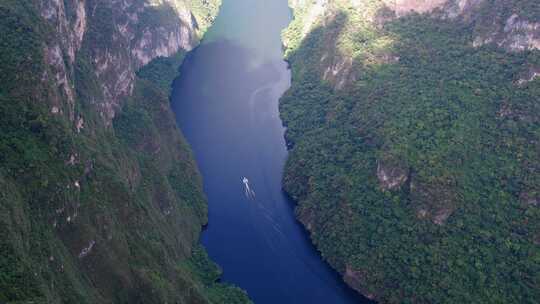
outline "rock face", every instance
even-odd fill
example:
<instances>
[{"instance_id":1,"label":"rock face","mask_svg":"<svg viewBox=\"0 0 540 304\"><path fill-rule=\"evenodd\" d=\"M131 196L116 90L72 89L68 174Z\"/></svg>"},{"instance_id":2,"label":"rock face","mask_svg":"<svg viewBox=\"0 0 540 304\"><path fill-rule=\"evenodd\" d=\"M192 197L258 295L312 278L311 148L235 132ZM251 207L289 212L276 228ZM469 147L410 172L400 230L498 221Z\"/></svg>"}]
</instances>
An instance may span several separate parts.
<instances>
[{"instance_id":1,"label":"rock face","mask_svg":"<svg viewBox=\"0 0 540 304\"><path fill-rule=\"evenodd\" d=\"M377 170L377 176L382 189L389 190L394 190L400 188L408 179L408 170L402 168L398 166L391 166L387 165L384 161L378 161Z\"/></svg>"},{"instance_id":2,"label":"rock face","mask_svg":"<svg viewBox=\"0 0 540 304\"><path fill-rule=\"evenodd\" d=\"M496 1L492 3L482 0L403 0L391 1L383 1L387 7L395 13L398 18L413 13L425 14L426 13L435 13L440 17L454 19L459 18L463 19L467 22L471 23L481 21L472 44L476 47L486 44L493 43L510 51L520 51L538 49L540 48L540 24L516 13L514 13L504 18L496 17L488 20L491 16L484 15L482 11L488 6L493 6L494 8L509 9L509 13L513 9L505 7L503 1Z\"/></svg>"},{"instance_id":3,"label":"rock face","mask_svg":"<svg viewBox=\"0 0 540 304\"><path fill-rule=\"evenodd\" d=\"M433 11L438 8L442 7L448 0L389 0L384 2L387 6L387 7L394 11L397 16L403 16L413 12L422 14L423 13L429 13Z\"/></svg>"},{"instance_id":4,"label":"rock face","mask_svg":"<svg viewBox=\"0 0 540 304\"><path fill-rule=\"evenodd\" d=\"M148 3L144 1L96 1L78 0L70 3L68 8L63 0L41 0L40 5L40 15L56 30L56 39L47 42L45 49L47 63L55 68L52 78L68 98L69 103L64 110L68 115L73 112L73 66L77 59L77 55L83 44L83 40L88 30L88 21L93 25L88 41L95 39L97 34L105 36L99 38L104 45L88 43L86 50L88 58L96 68L94 69L104 95L93 101L99 109L99 114L108 126L121 105L120 100L133 92L136 71L156 57L168 57L181 50L190 51L200 37L195 18L189 9L189 2L178 0L156 1ZM65 63L63 59L64 54L68 57ZM49 76L45 75L45 82Z\"/></svg>"},{"instance_id":5,"label":"rock face","mask_svg":"<svg viewBox=\"0 0 540 304\"><path fill-rule=\"evenodd\" d=\"M540 23L536 22L529 22L516 14L512 14L506 21L503 28L498 32L493 32L483 37L477 37L474 42L474 46L478 46L493 42L500 46L512 51L520 51L536 49L540 49Z\"/></svg>"},{"instance_id":6,"label":"rock face","mask_svg":"<svg viewBox=\"0 0 540 304\"><path fill-rule=\"evenodd\" d=\"M295 18L283 35L286 56L292 71L292 87L281 99L280 110L291 149L285 172L284 188L298 203L296 216L308 228L312 240L327 261L343 275L343 279L357 291L382 303L534 302L540 295L535 277L540 266L536 257L540 232L539 186L540 141L539 74L540 50L538 45L540 12L537 0L342 0L312 1L290 0ZM507 280L507 273L521 273L512 280Z\"/></svg>"},{"instance_id":7,"label":"rock face","mask_svg":"<svg viewBox=\"0 0 540 304\"><path fill-rule=\"evenodd\" d=\"M178 0L39 0L35 1L6 1L0 4L0 29L3 34L0 46L0 190L0 303L210 303L212 296L228 302L230 296L241 303L250 302L243 291L214 282L219 278L219 270L197 245L201 227L207 220L206 205L200 176L188 145L182 136L169 105L168 91L186 52L194 47L217 13L220 1Z\"/></svg>"},{"instance_id":8,"label":"rock face","mask_svg":"<svg viewBox=\"0 0 540 304\"><path fill-rule=\"evenodd\" d=\"M540 26L538 22L523 15L523 12L511 12L517 10L516 6L502 0L491 2L483 0L338 0L331 1L325 0L313 1L291 0L289 5L296 11L296 18L284 35L284 43L289 49L293 49L313 30L320 26L333 27L338 27L341 22L338 13L341 9L353 9L362 13L360 22L374 22L382 20L389 20L414 14L428 14L443 19L460 20L474 28L474 38L471 45L478 47L488 44L493 44L514 52L540 49ZM339 89L345 88L356 80L356 74L361 67L352 60L352 55L346 50L327 49L320 57L322 77ZM349 37L342 37L329 33L328 37L324 38L328 44L346 44ZM378 61L386 62L396 60L398 57L381 52ZM510 15L496 16L492 14L495 10L490 10L489 5ZM300 35L289 35L294 30Z\"/></svg>"}]
</instances>

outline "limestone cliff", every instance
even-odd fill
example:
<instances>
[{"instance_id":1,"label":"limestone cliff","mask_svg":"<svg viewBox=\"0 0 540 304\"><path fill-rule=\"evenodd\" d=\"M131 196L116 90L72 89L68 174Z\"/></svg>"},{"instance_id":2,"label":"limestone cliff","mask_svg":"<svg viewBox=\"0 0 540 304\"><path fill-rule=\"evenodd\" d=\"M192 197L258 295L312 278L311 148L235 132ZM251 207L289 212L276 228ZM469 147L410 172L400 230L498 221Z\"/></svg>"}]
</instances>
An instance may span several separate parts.
<instances>
[{"instance_id":1,"label":"limestone cliff","mask_svg":"<svg viewBox=\"0 0 540 304\"><path fill-rule=\"evenodd\" d=\"M217 13L220 1L176 0L39 0L23 1L8 0L0 2L0 28L2 35L0 46L0 190L0 303L219 303L227 300L245 302L248 297L236 288L216 283L220 271L197 244L201 226L206 223L206 206L200 178L189 148L176 124L168 102L169 87L186 52L195 46Z\"/></svg>"},{"instance_id":2,"label":"limestone cliff","mask_svg":"<svg viewBox=\"0 0 540 304\"><path fill-rule=\"evenodd\" d=\"M96 96L93 101L105 123L109 125L120 105L120 100L124 97L131 95L135 82L135 72L156 57L169 57L180 51L188 51L192 49L204 31L191 11L192 1L171 0L155 1L103 1L81 0L69 2L54 0L39 1L39 11L46 24L56 32L44 44L45 63L51 67L51 71L44 71L43 82L51 78L59 89L58 93L66 96L67 105L51 105L51 111L60 114L64 113L73 121L74 109L74 77L73 65L77 63L78 56L85 56L95 68L94 72L101 89L102 96ZM215 14L215 8L209 6L209 14ZM84 54L79 54L84 42Z\"/></svg>"},{"instance_id":3,"label":"limestone cliff","mask_svg":"<svg viewBox=\"0 0 540 304\"><path fill-rule=\"evenodd\" d=\"M309 1L296 0L290 0L290 6L294 9L295 19L284 34L284 44L289 51L297 48L299 43L313 30L330 24L343 22L341 34L328 32L327 43L336 45L337 49L327 48L320 56L323 78L331 82L336 88L340 89L355 81L354 69L360 68L352 59L357 55L350 47L354 38L351 34L354 28L365 28L371 25L381 27L384 23L394 19L414 14L429 14L435 18L457 20L470 26L473 31L473 38L470 43L475 47L488 44L493 44L511 51L523 51L540 49L540 23L532 16L538 8L534 3L531 8L522 6L513 2L503 1L471 0L339 0L332 1L326 0ZM372 45L371 61L389 61L398 60L399 56L388 53L388 47L393 41L391 36L380 36ZM349 13L346 22L342 19L345 11Z\"/></svg>"}]
</instances>

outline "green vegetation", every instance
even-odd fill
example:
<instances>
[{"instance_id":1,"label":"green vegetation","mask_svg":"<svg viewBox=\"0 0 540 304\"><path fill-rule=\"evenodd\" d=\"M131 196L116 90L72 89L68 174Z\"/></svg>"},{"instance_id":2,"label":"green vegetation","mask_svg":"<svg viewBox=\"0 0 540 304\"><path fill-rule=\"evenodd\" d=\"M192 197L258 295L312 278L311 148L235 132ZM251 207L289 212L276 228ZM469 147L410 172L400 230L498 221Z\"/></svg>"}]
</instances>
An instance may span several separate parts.
<instances>
[{"instance_id":1,"label":"green vegetation","mask_svg":"<svg viewBox=\"0 0 540 304\"><path fill-rule=\"evenodd\" d=\"M89 22L83 45L73 64L65 60L69 81L73 81L75 103L71 104L54 80L55 67L45 65L43 46L59 39L57 31L41 19L34 1L0 0L0 29L3 34L0 43L0 240L0 303L249 303L246 294L237 288L215 282L220 274L213 268L210 281L202 275L208 267L214 267L197 244L201 226L207 222L207 210L200 177L188 146L177 127L169 103L170 86L184 57L182 52L171 58L158 58L138 72L133 94L124 100L111 126L104 125L99 102L104 99L103 87L97 77L93 54L101 47L119 47L111 35L118 12L98 4ZM78 116L84 118L83 128L76 128Z\"/></svg>"},{"instance_id":2,"label":"green vegetation","mask_svg":"<svg viewBox=\"0 0 540 304\"><path fill-rule=\"evenodd\" d=\"M172 86L174 79L178 77L178 70L185 57L185 53L181 51L174 56L168 57L158 57L148 64L140 69L137 73L137 77L150 81L156 85L157 85L160 90L169 94L170 94Z\"/></svg>"},{"instance_id":3,"label":"green vegetation","mask_svg":"<svg viewBox=\"0 0 540 304\"><path fill-rule=\"evenodd\" d=\"M282 118L288 127L287 139L293 146L286 168L285 188L298 202L297 215L310 228L312 240L334 267L344 273L346 268L355 271L357 278L353 287L386 303L534 303L540 296L540 209L538 205L540 178L540 79L517 85L529 68L540 65L540 51L509 53L490 45L473 49L472 42L476 29L457 20L444 20L426 15L414 14L386 21L382 27L359 21L360 11L335 0L334 11L322 26L314 27L305 38L300 34L305 10L295 11L296 20L285 34L288 47L287 53L293 69L293 86L281 101ZM380 166L404 171L407 181L398 188L384 189L376 175ZM343 68L335 78L324 71L348 57L354 58L350 75ZM540 10L527 11L527 17L539 22ZM512 1L521 8L534 6L534 1ZM333 89L343 78L346 84L342 90ZM492 15L483 12L480 16L488 18Z\"/></svg>"},{"instance_id":4,"label":"green vegetation","mask_svg":"<svg viewBox=\"0 0 540 304\"><path fill-rule=\"evenodd\" d=\"M198 247L194 247L192 257L179 267L181 267L191 273L193 277L197 278L202 284L199 285L204 291L211 303L220 304L245 304L252 303L245 292L237 287L227 284L218 282L222 273L221 269L214 263L210 260L203 247L199 245Z\"/></svg>"}]
</instances>

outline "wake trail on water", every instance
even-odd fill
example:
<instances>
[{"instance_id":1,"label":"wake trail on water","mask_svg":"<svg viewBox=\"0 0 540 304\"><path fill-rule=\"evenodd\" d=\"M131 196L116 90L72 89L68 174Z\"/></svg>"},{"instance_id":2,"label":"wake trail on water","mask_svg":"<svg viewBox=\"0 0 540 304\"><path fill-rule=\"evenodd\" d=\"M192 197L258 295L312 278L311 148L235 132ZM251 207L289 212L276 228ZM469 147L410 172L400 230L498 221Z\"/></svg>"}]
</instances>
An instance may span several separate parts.
<instances>
[{"instance_id":1,"label":"wake trail on water","mask_svg":"<svg viewBox=\"0 0 540 304\"><path fill-rule=\"evenodd\" d=\"M249 189L245 189L245 194L248 199L255 199L256 194L255 193L253 190Z\"/></svg>"},{"instance_id":2,"label":"wake trail on water","mask_svg":"<svg viewBox=\"0 0 540 304\"><path fill-rule=\"evenodd\" d=\"M282 75L280 75L281 77L277 80L264 85L258 88L252 92L249 98L248 104L251 110L250 113L250 117L253 122L255 113L254 113L253 109L256 103L257 96L262 93L266 91L270 91L270 96L272 100L278 101L288 88L290 83L286 80L288 79ZM279 116L279 110L271 115L273 117Z\"/></svg>"},{"instance_id":3,"label":"wake trail on water","mask_svg":"<svg viewBox=\"0 0 540 304\"><path fill-rule=\"evenodd\" d=\"M309 263L294 249L293 240L284 234L278 221L274 218L273 213L267 208L266 208L262 202L258 200L254 200L255 205L256 205L259 212L266 218L277 235L273 235L263 230L264 238L269 247L272 252L283 253L277 249L277 242L276 238L271 236L277 236L281 241L284 246L280 246L282 247L304 265L312 274L318 278L323 282L332 283L330 280L325 278L316 268L317 267Z\"/></svg>"},{"instance_id":4,"label":"wake trail on water","mask_svg":"<svg viewBox=\"0 0 540 304\"><path fill-rule=\"evenodd\" d=\"M279 220L275 218L274 213L265 206L262 202L255 198L255 193L250 189L246 189L245 193L247 198L254 202L257 208L252 210L262 215L268 222L272 229L273 233L260 227L259 223L253 222L253 227L262 232L264 239L272 253L281 255L287 252L292 257L304 265L306 270L321 281L330 284L334 283L318 270L316 265L307 261L303 257L294 247L298 240L293 240L292 237L284 233ZM250 118L253 123L256 117L256 106L258 101L267 100L265 99L259 100L261 94L266 94L273 100L279 100L280 98L287 89L288 85L285 78L281 77L280 79L264 85L256 89L251 93L248 101L248 105L250 109ZM270 114L273 116L279 115L279 112ZM308 246L312 246L310 243ZM316 258L321 259L321 257Z\"/></svg>"},{"instance_id":5,"label":"wake trail on water","mask_svg":"<svg viewBox=\"0 0 540 304\"><path fill-rule=\"evenodd\" d=\"M266 90L273 90L276 83L270 83L268 84L263 86L257 89L250 95L249 102L249 106L252 107L255 105L256 97L262 92Z\"/></svg>"}]
</instances>

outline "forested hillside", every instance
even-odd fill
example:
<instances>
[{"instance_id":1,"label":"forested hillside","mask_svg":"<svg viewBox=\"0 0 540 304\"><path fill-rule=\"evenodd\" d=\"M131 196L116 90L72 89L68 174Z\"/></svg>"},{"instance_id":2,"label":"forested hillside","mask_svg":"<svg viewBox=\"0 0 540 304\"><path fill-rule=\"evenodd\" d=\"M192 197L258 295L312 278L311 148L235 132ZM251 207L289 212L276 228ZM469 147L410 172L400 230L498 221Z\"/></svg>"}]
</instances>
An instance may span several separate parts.
<instances>
[{"instance_id":1,"label":"forested hillside","mask_svg":"<svg viewBox=\"0 0 540 304\"><path fill-rule=\"evenodd\" d=\"M297 215L310 232L312 240L332 266L342 273L347 283L363 294L386 303L536 303L540 297L540 82L540 3L532 0L419 1L339 0L293 1L295 19L284 34L287 58L293 73L293 86L281 101L281 115L288 128L286 136L291 149L284 179L284 188L298 202Z\"/></svg>"},{"instance_id":2,"label":"forested hillside","mask_svg":"<svg viewBox=\"0 0 540 304\"><path fill-rule=\"evenodd\" d=\"M0 0L0 196L0 303L245 303L249 301L243 290L216 282L221 272L197 244L201 226L207 222L206 205L200 177L188 146L177 127L168 101L169 89L185 53L195 46L217 13L220 1L178 0L126 0L122 1L88 0L66 1L44 0Z\"/></svg>"}]
</instances>

